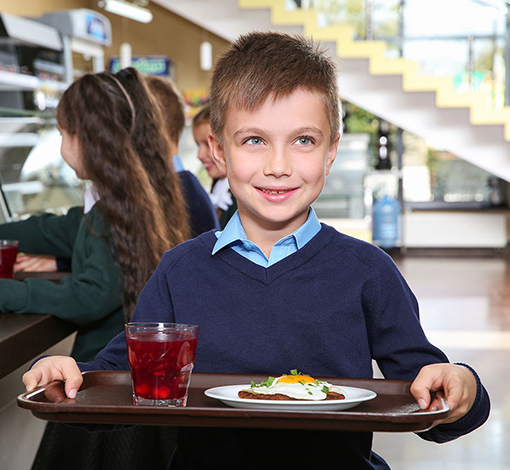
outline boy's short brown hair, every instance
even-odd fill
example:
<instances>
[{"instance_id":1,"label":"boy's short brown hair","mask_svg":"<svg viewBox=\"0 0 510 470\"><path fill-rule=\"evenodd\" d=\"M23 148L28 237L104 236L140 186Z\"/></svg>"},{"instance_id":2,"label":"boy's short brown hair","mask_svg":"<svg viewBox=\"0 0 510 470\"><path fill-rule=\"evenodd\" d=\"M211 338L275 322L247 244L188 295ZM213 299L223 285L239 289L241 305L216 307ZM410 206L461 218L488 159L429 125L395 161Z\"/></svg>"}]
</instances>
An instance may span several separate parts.
<instances>
[{"instance_id":1,"label":"boy's short brown hair","mask_svg":"<svg viewBox=\"0 0 510 470\"><path fill-rule=\"evenodd\" d=\"M312 41L300 36L274 32L253 32L239 37L217 63L211 80L211 130L221 142L227 111L231 105L239 109L258 109L271 95L275 100L288 96L299 88L317 92L321 95L329 118L331 130L331 142L336 139L340 130L340 110L336 71L336 67L332 59Z\"/></svg>"},{"instance_id":2,"label":"boy's short brown hair","mask_svg":"<svg viewBox=\"0 0 510 470\"><path fill-rule=\"evenodd\" d=\"M182 96L172 81L168 79L154 75L148 75L145 77L150 91L153 95L157 104L161 111L168 134L170 138L174 143L178 143L185 125L185 105Z\"/></svg>"}]
</instances>

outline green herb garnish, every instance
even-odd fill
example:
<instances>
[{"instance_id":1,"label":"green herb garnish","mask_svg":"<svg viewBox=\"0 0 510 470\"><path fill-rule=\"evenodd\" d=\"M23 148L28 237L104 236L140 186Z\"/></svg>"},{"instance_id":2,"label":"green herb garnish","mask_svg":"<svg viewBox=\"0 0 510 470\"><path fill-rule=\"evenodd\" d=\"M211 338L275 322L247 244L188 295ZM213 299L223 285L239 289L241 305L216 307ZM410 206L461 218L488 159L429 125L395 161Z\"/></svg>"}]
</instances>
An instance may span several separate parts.
<instances>
[{"instance_id":1,"label":"green herb garnish","mask_svg":"<svg viewBox=\"0 0 510 470\"><path fill-rule=\"evenodd\" d=\"M254 388L267 387L271 386L275 379L275 377L273 377L269 376L267 380L261 381L261 383L259 384L255 384L254 381L251 381L251 387Z\"/></svg>"}]
</instances>

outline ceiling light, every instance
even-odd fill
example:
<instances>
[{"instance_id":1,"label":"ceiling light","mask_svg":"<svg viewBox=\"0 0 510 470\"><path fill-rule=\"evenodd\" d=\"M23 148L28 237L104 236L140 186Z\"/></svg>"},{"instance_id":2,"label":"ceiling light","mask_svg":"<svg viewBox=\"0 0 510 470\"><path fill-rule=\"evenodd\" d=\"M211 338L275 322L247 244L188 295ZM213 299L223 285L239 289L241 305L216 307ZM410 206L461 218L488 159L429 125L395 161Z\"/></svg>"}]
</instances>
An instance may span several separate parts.
<instances>
[{"instance_id":1,"label":"ceiling light","mask_svg":"<svg viewBox=\"0 0 510 470\"><path fill-rule=\"evenodd\" d=\"M212 47L211 42L205 41L200 44L200 64L201 70L208 71L212 69Z\"/></svg>"},{"instance_id":2,"label":"ceiling light","mask_svg":"<svg viewBox=\"0 0 510 470\"><path fill-rule=\"evenodd\" d=\"M144 23L148 23L152 21L153 16L150 10L129 2L122 0L102 0L98 2L98 6L102 7L108 12L115 14L137 21Z\"/></svg>"}]
</instances>

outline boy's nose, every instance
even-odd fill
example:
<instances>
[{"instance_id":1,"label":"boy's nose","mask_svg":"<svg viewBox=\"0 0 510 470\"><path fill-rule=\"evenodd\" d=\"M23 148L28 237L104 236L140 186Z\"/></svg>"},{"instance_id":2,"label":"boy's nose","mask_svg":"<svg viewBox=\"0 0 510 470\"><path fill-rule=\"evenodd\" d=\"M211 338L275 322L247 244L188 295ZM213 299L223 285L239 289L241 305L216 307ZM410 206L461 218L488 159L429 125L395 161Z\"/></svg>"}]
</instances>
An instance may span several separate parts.
<instances>
[{"instance_id":1,"label":"boy's nose","mask_svg":"<svg viewBox=\"0 0 510 470\"><path fill-rule=\"evenodd\" d=\"M264 168L264 174L267 176L272 176L276 177L289 176L292 172L292 164L290 156L284 149L274 149L268 157L265 163Z\"/></svg>"}]
</instances>

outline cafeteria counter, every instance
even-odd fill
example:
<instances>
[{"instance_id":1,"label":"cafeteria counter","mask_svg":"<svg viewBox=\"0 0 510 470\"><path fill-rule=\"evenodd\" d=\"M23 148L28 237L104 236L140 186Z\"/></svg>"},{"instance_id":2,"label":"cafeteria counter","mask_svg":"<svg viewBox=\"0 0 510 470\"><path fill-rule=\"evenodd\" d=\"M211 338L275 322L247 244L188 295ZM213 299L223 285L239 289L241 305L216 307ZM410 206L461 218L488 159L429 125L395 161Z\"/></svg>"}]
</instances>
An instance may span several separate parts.
<instances>
[{"instance_id":1,"label":"cafeteria counter","mask_svg":"<svg viewBox=\"0 0 510 470\"><path fill-rule=\"evenodd\" d=\"M33 460L46 424L17 406L16 401L17 395L24 392L22 377L34 359L43 354L50 354L69 355L74 341L74 326L50 315L0 313L0 468L19 469L31 468ZM39 277L56 282L69 273L16 273L15 278L22 281L25 277Z\"/></svg>"},{"instance_id":2,"label":"cafeteria counter","mask_svg":"<svg viewBox=\"0 0 510 470\"><path fill-rule=\"evenodd\" d=\"M0 316L0 379L1 379L32 359L40 355L49 348L67 337L74 332L75 328L74 326L50 315L28 314L18 314L2 313Z\"/></svg>"},{"instance_id":3,"label":"cafeteria counter","mask_svg":"<svg viewBox=\"0 0 510 470\"><path fill-rule=\"evenodd\" d=\"M72 334L75 330L74 326L51 315L31 314L22 314L0 313L0 380L27 362L41 354L49 348ZM38 277L56 282L69 273L16 273L15 279L22 280L27 277Z\"/></svg>"}]
</instances>

